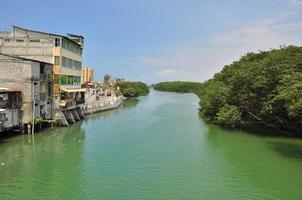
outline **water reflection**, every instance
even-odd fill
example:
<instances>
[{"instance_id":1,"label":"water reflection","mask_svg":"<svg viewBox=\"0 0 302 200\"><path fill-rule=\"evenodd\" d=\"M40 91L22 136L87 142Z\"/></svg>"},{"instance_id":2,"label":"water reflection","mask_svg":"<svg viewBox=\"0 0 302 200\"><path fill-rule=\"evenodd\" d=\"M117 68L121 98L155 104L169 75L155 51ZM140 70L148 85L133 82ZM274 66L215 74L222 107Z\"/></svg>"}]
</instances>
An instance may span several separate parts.
<instances>
[{"instance_id":1,"label":"water reflection","mask_svg":"<svg viewBox=\"0 0 302 200\"><path fill-rule=\"evenodd\" d=\"M286 158L292 158L297 159L301 161L302 161L302 144L299 144L287 141L272 141L268 143L271 149L273 150L282 156L283 156Z\"/></svg>"},{"instance_id":2,"label":"water reflection","mask_svg":"<svg viewBox=\"0 0 302 200\"><path fill-rule=\"evenodd\" d=\"M219 176L220 180L224 178L229 178L224 182L228 182L228 192L233 191L240 190L240 199L249 199L265 196L276 199L297 199L299 188L297 185L301 185L301 176L302 168L297 166L301 165L302 157L302 144L300 140L279 137L275 137L251 134L248 132L223 129L214 125L208 125L208 130L205 137L207 142L205 143L208 147L208 152L215 160L212 164L217 168L216 173L225 172ZM285 193L279 193L275 191L288 191ZM285 182L292 183L288 185L284 184ZM223 174L229 174L225 177ZM236 184L241 183L241 185Z\"/></svg>"},{"instance_id":3,"label":"water reflection","mask_svg":"<svg viewBox=\"0 0 302 200\"><path fill-rule=\"evenodd\" d=\"M0 145L0 163L2 163L0 167L0 180L1 190L0 199L9 199L13 196L17 198L14 193L14 188L18 188L18 196L19 194L21 199L27 195L38 194L42 199L45 188L53 191L55 195L64 194L63 198L74 199L84 194L82 189L80 188L76 191L65 191L66 185L81 186L84 163L83 153L85 144L85 131L81 127L81 122L67 128L56 128L58 129L44 131L33 136L31 134L27 134L5 139L5 142Z\"/></svg>"},{"instance_id":4,"label":"water reflection","mask_svg":"<svg viewBox=\"0 0 302 200\"><path fill-rule=\"evenodd\" d=\"M123 106L123 108L129 108L137 106L138 102L139 104L139 99L135 98L128 98L128 99L124 101Z\"/></svg>"}]
</instances>

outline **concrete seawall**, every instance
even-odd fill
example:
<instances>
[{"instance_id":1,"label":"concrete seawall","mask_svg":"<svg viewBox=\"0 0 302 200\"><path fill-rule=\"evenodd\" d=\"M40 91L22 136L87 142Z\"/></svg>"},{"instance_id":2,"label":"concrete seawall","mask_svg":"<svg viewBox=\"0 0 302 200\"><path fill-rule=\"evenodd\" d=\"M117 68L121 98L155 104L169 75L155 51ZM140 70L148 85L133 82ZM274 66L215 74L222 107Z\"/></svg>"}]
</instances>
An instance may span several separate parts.
<instances>
[{"instance_id":1,"label":"concrete seawall","mask_svg":"<svg viewBox=\"0 0 302 200\"><path fill-rule=\"evenodd\" d=\"M88 105L85 107L83 109L84 114L86 115L98 112L109 110L117 108L123 103L124 97L120 96L113 100L112 98L110 99L95 100L94 102L89 105Z\"/></svg>"}]
</instances>

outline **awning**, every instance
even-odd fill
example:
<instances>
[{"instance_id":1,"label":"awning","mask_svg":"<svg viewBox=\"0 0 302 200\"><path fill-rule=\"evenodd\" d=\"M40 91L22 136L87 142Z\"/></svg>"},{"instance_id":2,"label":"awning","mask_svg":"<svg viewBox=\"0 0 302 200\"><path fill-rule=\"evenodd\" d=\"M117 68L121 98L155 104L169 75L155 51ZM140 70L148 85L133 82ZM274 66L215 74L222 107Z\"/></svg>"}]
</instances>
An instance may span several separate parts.
<instances>
[{"instance_id":1,"label":"awning","mask_svg":"<svg viewBox=\"0 0 302 200\"><path fill-rule=\"evenodd\" d=\"M72 88L69 89L65 88L59 88L63 91L69 93L82 92L86 92L86 89L84 88L74 88L76 89Z\"/></svg>"},{"instance_id":2,"label":"awning","mask_svg":"<svg viewBox=\"0 0 302 200\"><path fill-rule=\"evenodd\" d=\"M0 92L19 92L16 90L10 89L8 88L0 87Z\"/></svg>"}]
</instances>

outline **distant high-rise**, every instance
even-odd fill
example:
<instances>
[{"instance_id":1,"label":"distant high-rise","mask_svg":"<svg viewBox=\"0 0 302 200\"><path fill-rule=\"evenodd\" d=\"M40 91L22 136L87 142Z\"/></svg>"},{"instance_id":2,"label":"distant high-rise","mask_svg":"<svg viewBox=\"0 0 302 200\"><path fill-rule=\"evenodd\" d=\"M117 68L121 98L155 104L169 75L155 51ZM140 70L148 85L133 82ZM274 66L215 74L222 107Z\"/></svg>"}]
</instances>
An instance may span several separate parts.
<instances>
[{"instance_id":1,"label":"distant high-rise","mask_svg":"<svg viewBox=\"0 0 302 200\"><path fill-rule=\"evenodd\" d=\"M94 81L94 71L92 67L83 67L82 70L81 82L83 83L90 82Z\"/></svg>"}]
</instances>

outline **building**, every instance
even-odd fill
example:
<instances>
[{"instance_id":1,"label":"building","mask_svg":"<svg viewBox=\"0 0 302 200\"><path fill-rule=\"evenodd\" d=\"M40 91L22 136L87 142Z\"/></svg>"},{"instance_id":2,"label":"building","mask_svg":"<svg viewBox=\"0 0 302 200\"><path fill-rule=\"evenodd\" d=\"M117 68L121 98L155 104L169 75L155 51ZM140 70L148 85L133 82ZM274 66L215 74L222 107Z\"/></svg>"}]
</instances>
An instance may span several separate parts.
<instances>
[{"instance_id":1,"label":"building","mask_svg":"<svg viewBox=\"0 0 302 200\"><path fill-rule=\"evenodd\" d=\"M60 113L63 109L65 113L69 110L81 108L79 106L85 102L85 89L81 89L82 61L82 56L84 41L84 37L72 34L62 35L37 31L13 26L12 32L0 32L0 53L39 61L41 62L53 64L53 88L54 105L56 113ZM69 120L72 123L76 120Z\"/></svg>"},{"instance_id":2,"label":"building","mask_svg":"<svg viewBox=\"0 0 302 200\"><path fill-rule=\"evenodd\" d=\"M53 119L54 110L53 103L53 83L52 79L53 75L53 64L38 61L30 59L11 56L0 53L0 83L1 87L0 94L0 107L2 112L0 112L0 123L10 123L16 125L16 119L18 119L18 123L21 128L27 124L32 124L34 119L41 118L45 120ZM9 117L8 114L14 112L16 113Z\"/></svg>"},{"instance_id":3,"label":"building","mask_svg":"<svg viewBox=\"0 0 302 200\"><path fill-rule=\"evenodd\" d=\"M21 92L19 91L10 90L7 88L0 88L0 132L13 129L22 127L21 121L22 119L22 103Z\"/></svg>"},{"instance_id":4,"label":"building","mask_svg":"<svg viewBox=\"0 0 302 200\"><path fill-rule=\"evenodd\" d=\"M90 83L94 81L94 71L92 67L83 67L82 70L81 83L85 83L89 82Z\"/></svg>"}]
</instances>

